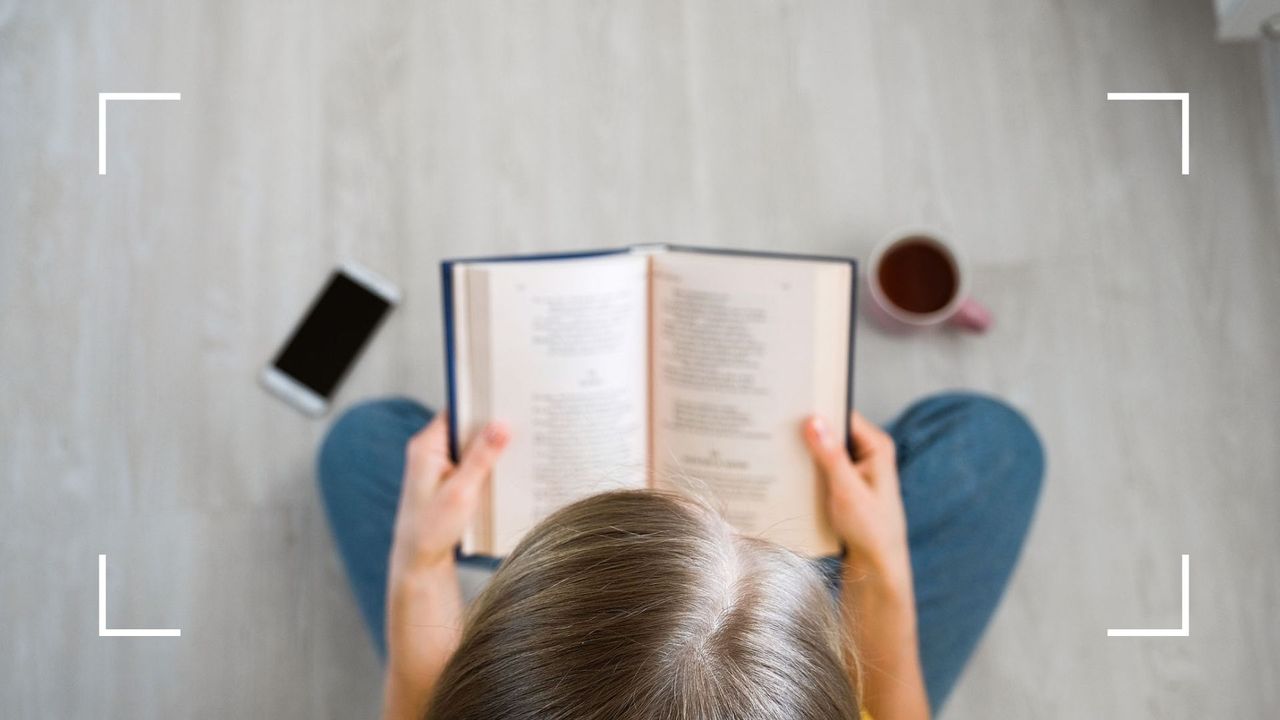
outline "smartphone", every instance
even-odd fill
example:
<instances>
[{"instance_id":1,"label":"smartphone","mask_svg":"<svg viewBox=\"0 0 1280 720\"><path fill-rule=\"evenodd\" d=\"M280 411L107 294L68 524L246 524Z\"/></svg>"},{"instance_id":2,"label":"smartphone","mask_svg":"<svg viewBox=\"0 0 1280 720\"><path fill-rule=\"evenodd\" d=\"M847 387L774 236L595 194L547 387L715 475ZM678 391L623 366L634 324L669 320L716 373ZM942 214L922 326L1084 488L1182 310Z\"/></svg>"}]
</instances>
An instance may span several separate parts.
<instances>
[{"instance_id":1,"label":"smartphone","mask_svg":"<svg viewBox=\"0 0 1280 720\"><path fill-rule=\"evenodd\" d=\"M393 284L364 267L351 263L344 263L335 270L271 363L262 370L261 379L264 386L306 414L316 416L325 413L338 386L388 313L399 301L399 292Z\"/></svg>"}]
</instances>

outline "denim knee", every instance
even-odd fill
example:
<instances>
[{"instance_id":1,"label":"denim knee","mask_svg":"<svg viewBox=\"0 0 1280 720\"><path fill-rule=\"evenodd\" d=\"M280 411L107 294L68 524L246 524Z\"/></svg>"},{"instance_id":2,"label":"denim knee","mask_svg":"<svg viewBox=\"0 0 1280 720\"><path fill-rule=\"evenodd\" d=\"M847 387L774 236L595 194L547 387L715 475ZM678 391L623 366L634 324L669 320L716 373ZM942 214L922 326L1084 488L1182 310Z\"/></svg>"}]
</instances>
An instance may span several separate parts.
<instances>
[{"instance_id":1,"label":"denim knee","mask_svg":"<svg viewBox=\"0 0 1280 720\"><path fill-rule=\"evenodd\" d=\"M344 471L377 444L377 440L391 427L395 427L407 413L424 411L419 404L407 398L394 397L362 401L344 410L332 423L321 442L317 454L317 479L325 496L331 496L352 473Z\"/></svg>"},{"instance_id":2,"label":"denim knee","mask_svg":"<svg viewBox=\"0 0 1280 720\"><path fill-rule=\"evenodd\" d=\"M1005 471L999 474L1002 484L1015 483L1018 493L1034 502L1042 485L1045 466L1045 453L1039 436L1025 415L1004 401L993 396L967 391L952 391L929 396L914 403L902 416L899 422L912 427L934 428L945 427L954 448L981 449L981 453L993 460Z\"/></svg>"},{"instance_id":3,"label":"denim knee","mask_svg":"<svg viewBox=\"0 0 1280 720\"><path fill-rule=\"evenodd\" d=\"M1012 466L1004 481L1018 483L1020 492L1033 500L1038 496L1043 480L1045 465L1045 455L1042 443L1032 424L1024 414L1001 399L977 393L954 393L959 410L971 432L979 436L981 442L997 444L1012 457Z\"/></svg>"}]
</instances>

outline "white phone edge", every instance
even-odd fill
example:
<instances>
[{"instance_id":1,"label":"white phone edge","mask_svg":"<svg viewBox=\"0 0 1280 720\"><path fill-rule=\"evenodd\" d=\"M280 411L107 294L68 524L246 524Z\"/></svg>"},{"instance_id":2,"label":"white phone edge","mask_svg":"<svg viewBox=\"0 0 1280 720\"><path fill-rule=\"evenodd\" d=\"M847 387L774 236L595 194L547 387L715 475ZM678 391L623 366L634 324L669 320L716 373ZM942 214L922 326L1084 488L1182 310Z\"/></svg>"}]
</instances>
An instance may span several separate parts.
<instances>
[{"instance_id":1,"label":"white phone edge","mask_svg":"<svg viewBox=\"0 0 1280 720\"><path fill-rule=\"evenodd\" d=\"M373 293L381 297L393 306L399 303L401 296L399 289L390 281L364 266L352 261L344 261L338 265L338 270Z\"/></svg>"},{"instance_id":2,"label":"white phone edge","mask_svg":"<svg viewBox=\"0 0 1280 720\"><path fill-rule=\"evenodd\" d=\"M322 415L328 410L329 400L315 392L278 368L270 361L262 370L258 378L265 388L305 414L315 417ZM392 308L399 303L401 296L399 289L387 279L364 266L352 261L344 261L338 264L337 270L372 293L387 301ZM306 316L299 318L288 334L290 339Z\"/></svg>"},{"instance_id":3,"label":"white phone edge","mask_svg":"<svg viewBox=\"0 0 1280 720\"><path fill-rule=\"evenodd\" d=\"M308 416L317 417L324 414L328 408L329 403L327 399L319 395L273 365L268 365L263 368L259 378L262 386Z\"/></svg>"}]
</instances>

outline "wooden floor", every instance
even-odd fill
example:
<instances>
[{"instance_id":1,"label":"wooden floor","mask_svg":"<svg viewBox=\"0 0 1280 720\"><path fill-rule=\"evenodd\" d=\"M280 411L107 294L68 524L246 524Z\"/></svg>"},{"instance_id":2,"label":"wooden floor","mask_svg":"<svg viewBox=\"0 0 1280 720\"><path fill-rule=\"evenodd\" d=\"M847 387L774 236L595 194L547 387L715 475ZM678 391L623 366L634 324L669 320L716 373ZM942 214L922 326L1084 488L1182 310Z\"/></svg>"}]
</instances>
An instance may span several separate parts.
<instances>
[{"instance_id":1,"label":"wooden floor","mask_svg":"<svg viewBox=\"0 0 1280 720\"><path fill-rule=\"evenodd\" d=\"M352 257L396 278L407 297L341 394L340 406L373 394L406 393L438 404L443 388L436 262L444 256L666 241L861 255L894 226L927 223L953 233L973 263L976 291L999 316L990 335L885 336L863 326L858 349L858 404L881 421L918 395L946 387L972 387L1006 396L1033 416L1048 446L1050 471L1037 522L1012 588L946 712L952 718L1181 718L1270 716L1280 704L1280 326L1280 225L1256 48L1215 44L1209 0L924 3L883 0L313 2L0 2L0 716L7 718L370 717L377 707L379 671L325 528L312 477L312 453L325 423L302 418L258 388L254 376L333 263ZM96 630L97 554L108 554L109 625L182 628L181 639L98 638ZM1107 627L1175 627L1179 620L1179 554L1191 554L1191 637L1110 640ZM1177 103L1106 102L1107 91L1189 91L1191 176L1180 175ZM106 176L97 175L97 91L177 91L181 101L110 105Z\"/></svg>"}]
</instances>

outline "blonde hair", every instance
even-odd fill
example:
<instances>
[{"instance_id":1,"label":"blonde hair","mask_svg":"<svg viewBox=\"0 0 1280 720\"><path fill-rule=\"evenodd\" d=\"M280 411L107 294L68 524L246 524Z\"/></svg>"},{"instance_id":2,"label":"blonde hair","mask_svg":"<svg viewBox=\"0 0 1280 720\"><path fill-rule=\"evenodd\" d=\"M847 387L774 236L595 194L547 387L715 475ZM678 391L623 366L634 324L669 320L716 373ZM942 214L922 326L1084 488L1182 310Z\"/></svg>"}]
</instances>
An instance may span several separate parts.
<instances>
[{"instance_id":1,"label":"blonde hair","mask_svg":"<svg viewBox=\"0 0 1280 720\"><path fill-rule=\"evenodd\" d=\"M717 513L689 498L647 490L601 494L569 506L540 523L516 548L472 606L460 644L441 677L425 717L434 720L548 720L855 719L859 713L855 669L832 596L811 562L774 544L737 535Z\"/></svg>"}]
</instances>

